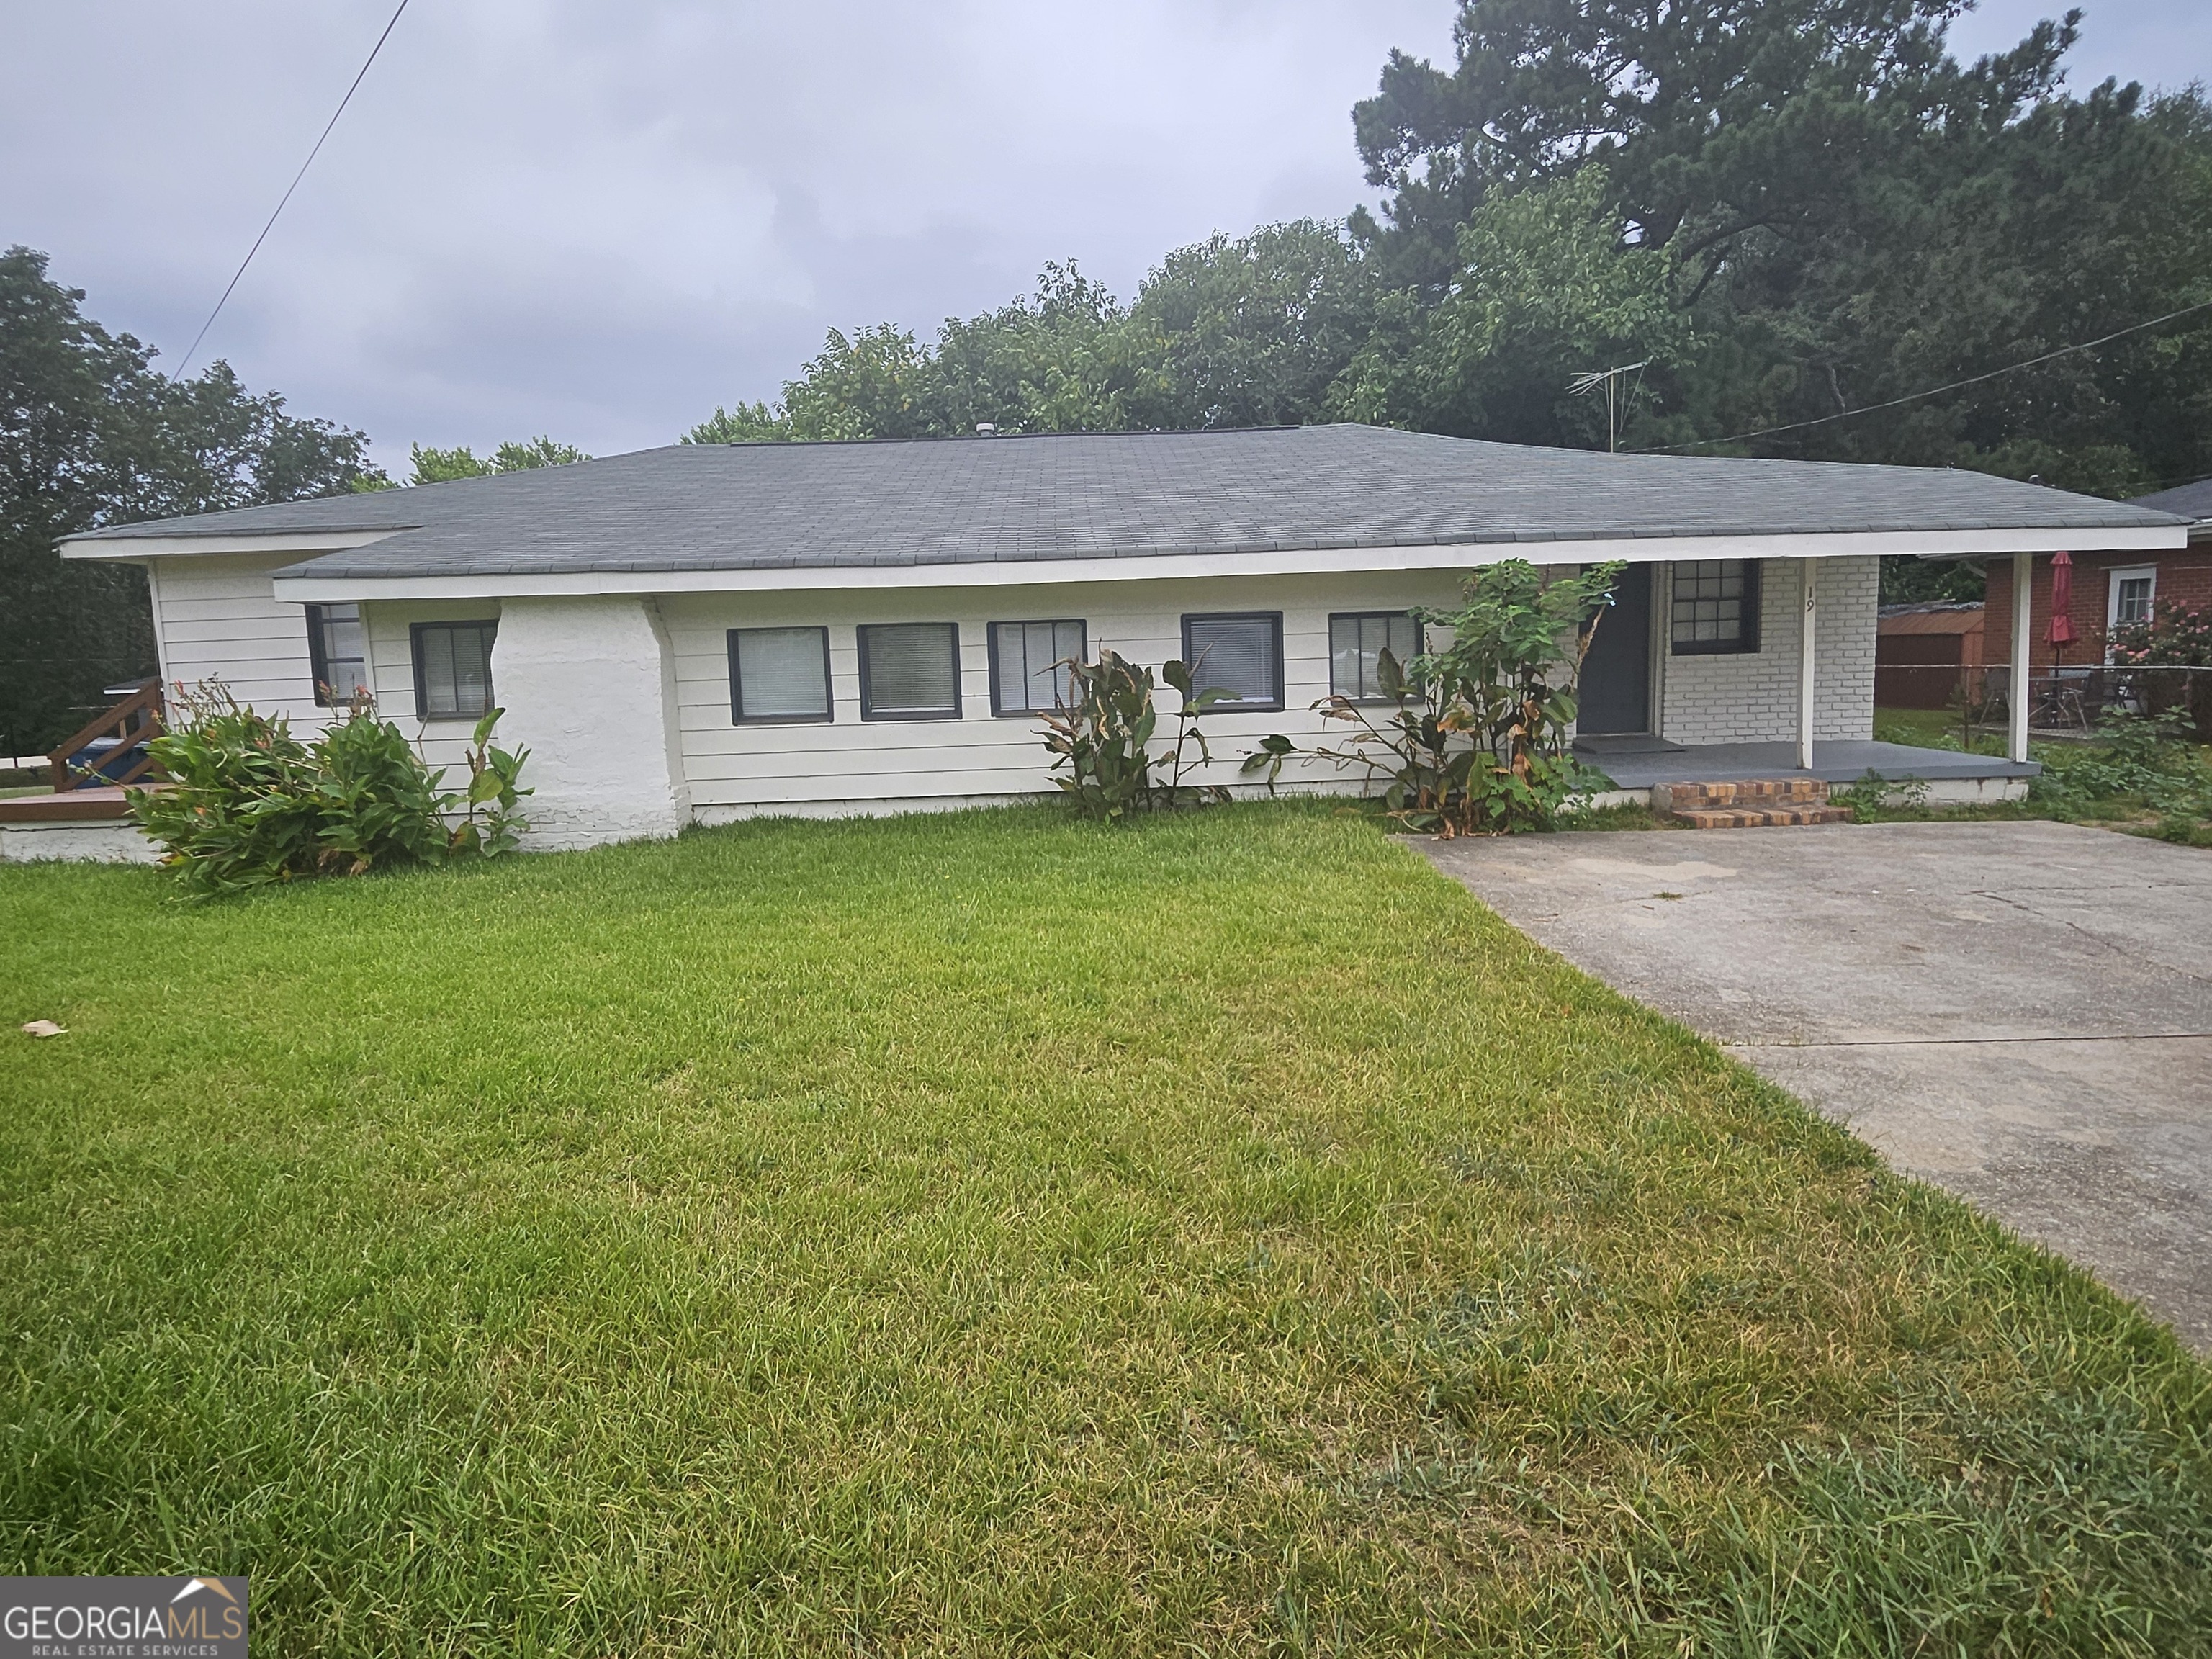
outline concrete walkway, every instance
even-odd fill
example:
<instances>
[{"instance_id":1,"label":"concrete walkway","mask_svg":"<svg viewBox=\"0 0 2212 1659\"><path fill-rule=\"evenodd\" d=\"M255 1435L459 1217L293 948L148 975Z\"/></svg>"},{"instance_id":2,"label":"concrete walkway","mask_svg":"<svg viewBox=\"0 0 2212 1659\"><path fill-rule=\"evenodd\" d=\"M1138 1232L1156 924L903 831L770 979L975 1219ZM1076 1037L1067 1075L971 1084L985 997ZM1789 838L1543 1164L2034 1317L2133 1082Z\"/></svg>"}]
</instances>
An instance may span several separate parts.
<instances>
[{"instance_id":1,"label":"concrete walkway","mask_svg":"<svg viewBox=\"0 0 2212 1659\"><path fill-rule=\"evenodd\" d=\"M2212 1352L2212 854L2078 826L2033 822L1607 833L1419 843L1434 863L1540 941L1613 986L1699 1030L1878 1147L1896 1168L1944 1185L2141 1301L2199 1349Z\"/></svg>"}]
</instances>

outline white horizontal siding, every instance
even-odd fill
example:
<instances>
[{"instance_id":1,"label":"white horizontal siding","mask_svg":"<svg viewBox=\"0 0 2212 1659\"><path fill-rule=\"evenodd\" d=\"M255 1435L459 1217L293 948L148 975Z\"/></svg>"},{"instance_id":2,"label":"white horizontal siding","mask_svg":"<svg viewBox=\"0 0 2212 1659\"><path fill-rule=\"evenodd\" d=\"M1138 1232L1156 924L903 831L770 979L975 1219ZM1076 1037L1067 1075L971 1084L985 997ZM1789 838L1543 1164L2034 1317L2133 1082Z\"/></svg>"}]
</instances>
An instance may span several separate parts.
<instances>
[{"instance_id":1,"label":"white horizontal siding","mask_svg":"<svg viewBox=\"0 0 2212 1659\"><path fill-rule=\"evenodd\" d=\"M150 561L163 679L191 688L204 680L220 681L240 701L268 714L286 719L303 738L318 733L337 712L316 704L303 605L274 599L270 573L301 559L297 552L274 555L185 556ZM433 766L453 769L446 781L453 785L464 768L468 723L416 723L410 624L415 621L496 617L497 605L480 600L432 604L380 603L362 607L369 640L370 677L380 712L402 726Z\"/></svg>"},{"instance_id":2,"label":"white horizontal siding","mask_svg":"<svg viewBox=\"0 0 2212 1659\"><path fill-rule=\"evenodd\" d=\"M166 558L149 562L163 679L191 689L203 681L220 681L237 699L270 714L288 719L303 733L319 729L329 713L316 706L303 608L275 599L269 576L275 569L298 561L295 554Z\"/></svg>"},{"instance_id":3,"label":"white horizontal siding","mask_svg":"<svg viewBox=\"0 0 2212 1659\"><path fill-rule=\"evenodd\" d=\"M1127 582L1004 592L941 590L668 596L659 601L675 659L682 754L695 808L710 820L750 810L867 809L885 802L936 803L1042 793L1054 788L1036 720L991 714L988 632L991 622L1082 619L1092 654L1103 647L1150 668L1181 654L1184 614L1280 611L1284 618L1285 710L1212 714L1203 725L1218 761L1194 781L1236 783L1241 757L1267 733L1286 732L1301 743L1343 738L1344 727L1320 720L1310 706L1329 693L1328 618L1332 613L1449 605L1459 585L1452 572L1414 572ZM856 628L867 623L949 621L959 625L963 714L958 720L866 721L860 717ZM835 720L829 722L738 725L732 719L726 639L732 627L828 626ZM1172 724L1164 721L1155 748L1172 740ZM1162 710L1176 707L1175 693L1161 688Z\"/></svg>"}]
</instances>

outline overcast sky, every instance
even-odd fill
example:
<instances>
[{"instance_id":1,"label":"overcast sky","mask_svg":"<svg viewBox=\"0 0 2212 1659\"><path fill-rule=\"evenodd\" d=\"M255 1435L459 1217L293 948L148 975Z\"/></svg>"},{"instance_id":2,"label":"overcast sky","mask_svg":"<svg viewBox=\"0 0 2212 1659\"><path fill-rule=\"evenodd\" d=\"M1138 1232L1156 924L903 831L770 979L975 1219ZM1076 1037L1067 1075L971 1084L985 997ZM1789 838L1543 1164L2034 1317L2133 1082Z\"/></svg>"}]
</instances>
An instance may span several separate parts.
<instances>
[{"instance_id":1,"label":"overcast sky","mask_svg":"<svg viewBox=\"0 0 2212 1659\"><path fill-rule=\"evenodd\" d=\"M1209 234L1302 215L1338 216L1364 196L1347 114L1394 45L1449 63L1450 0L811 0L804 5L681 0L416 0L202 349L309 412L366 428L386 464L403 469L409 441L477 446L544 432L604 454L669 441L720 403L774 396L830 327L891 319L923 332L1026 289L1043 260L1072 258L1126 298L1162 252ZM177 355L183 351L392 12L389 0L0 0L0 240L42 248L97 319ZM2092 4L2072 80L2212 81L2212 7L2201 0L2106 0ZM1962 56L2012 44L2051 5L1992 0L1954 33Z\"/></svg>"}]
</instances>

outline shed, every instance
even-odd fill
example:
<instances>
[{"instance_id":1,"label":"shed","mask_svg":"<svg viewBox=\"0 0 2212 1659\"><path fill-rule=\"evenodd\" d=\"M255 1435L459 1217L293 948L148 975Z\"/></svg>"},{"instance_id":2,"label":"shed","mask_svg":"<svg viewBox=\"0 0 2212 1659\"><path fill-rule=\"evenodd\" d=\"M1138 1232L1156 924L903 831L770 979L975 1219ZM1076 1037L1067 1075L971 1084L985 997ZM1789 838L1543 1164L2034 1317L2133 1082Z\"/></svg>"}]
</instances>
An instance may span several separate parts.
<instances>
[{"instance_id":1,"label":"shed","mask_svg":"<svg viewBox=\"0 0 2212 1659\"><path fill-rule=\"evenodd\" d=\"M1879 707L1925 709L1948 707L1966 677L1984 667L1984 605L1980 602L1940 601L1882 606L1877 627L1875 701Z\"/></svg>"}]
</instances>

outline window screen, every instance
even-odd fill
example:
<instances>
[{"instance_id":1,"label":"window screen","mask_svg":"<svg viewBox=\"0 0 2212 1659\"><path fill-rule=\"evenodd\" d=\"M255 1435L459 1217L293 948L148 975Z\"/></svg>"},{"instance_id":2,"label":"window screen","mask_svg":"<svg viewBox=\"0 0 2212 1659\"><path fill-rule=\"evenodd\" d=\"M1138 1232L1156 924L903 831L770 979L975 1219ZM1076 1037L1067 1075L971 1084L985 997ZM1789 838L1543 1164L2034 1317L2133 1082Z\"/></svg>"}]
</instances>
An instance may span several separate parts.
<instances>
[{"instance_id":1,"label":"window screen","mask_svg":"<svg viewBox=\"0 0 2212 1659\"><path fill-rule=\"evenodd\" d=\"M1339 614L1330 617L1331 693L1358 702L1388 701L1378 683L1379 653L1387 648L1401 670L1419 650L1419 631L1412 616L1406 612Z\"/></svg>"},{"instance_id":2,"label":"window screen","mask_svg":"<svg viewBox=\"0 0 2212 1659\"><path fill-rule=\"evenodd\" d=\"M960 713L957 624L932 623L863 626L858 630L863 718L868 719L957 718Z\"/></svg>"},{"instance_id":3,"label":"window screen","mask_svg":"<svg viewBox=\"0 0 2212 1659\"><path fill-rule=\"evenodd\" d=\"M1748 560L1680 562L1672 568L1670 638L1674 655L1758 652L1759 648L1759 562Z\"/></svg>"},{"instance_id":4,"label":"window screen","mask_svg":"<svg viewBox=\"0 0 2212 1659\"><path fill-rule=\"evenodd\" d=\"M731 629L728 634L732 718L734 722L826 721L833 719L827 629L821 626Z\"/></svg>"},{"instance_id":5,"label":"window screen","mask_svg":"<svg viewBox=\"0 0 2212 1659\"><path fill-rule=\"evenodd\" d=\"M316 702L324 706L344 707L369 690L365 629L358 605L309 605L305 609Z\"/></svg>"},{"instance_id":6,"label":"window screen","mask_svg":"<svg viewBox=\"0 0 2212 1659\"><path fill-rule=\"evenodd\" d=\"M1196 690L1218 689L1228 693L1217 708L1282 708L1282 621L1280 612L1229 615L1186 616L1182 618L1183 660L1189 665Z\"/></svg>"},{"instance_id":7,"label":"window screen","mask_svg":"<svg viewBox=\"0 0 2212 1659\"><path fill-rule=\"evenodd\" d=\"M495 622L416 623L411 629L418 720L477 719L494 707L489 662L496 627Z\"/></svg>"},{"instance_id":8,"label":"window screen","mask_svg":"<svg viewBox=\"0 0 2212 1659\"><path fill-rule=\"evenodd\" d=\"M1084 659L1087 645L1085 625L1079 619L1045 622L993 623L991 629L994 714L1003 715L1019 714L1064 707L1071 697L1072 676L1066 664Z\"/></svg>"}]
</instances>

